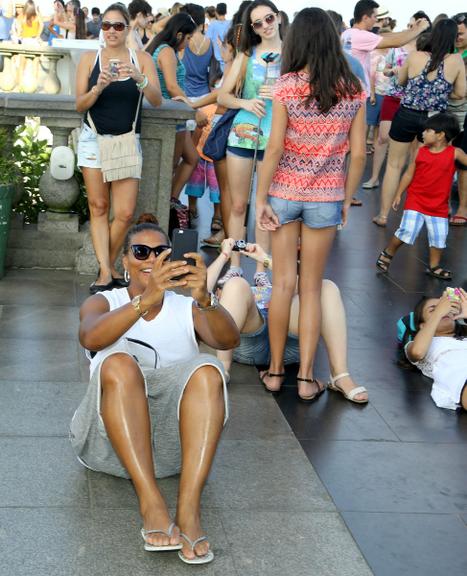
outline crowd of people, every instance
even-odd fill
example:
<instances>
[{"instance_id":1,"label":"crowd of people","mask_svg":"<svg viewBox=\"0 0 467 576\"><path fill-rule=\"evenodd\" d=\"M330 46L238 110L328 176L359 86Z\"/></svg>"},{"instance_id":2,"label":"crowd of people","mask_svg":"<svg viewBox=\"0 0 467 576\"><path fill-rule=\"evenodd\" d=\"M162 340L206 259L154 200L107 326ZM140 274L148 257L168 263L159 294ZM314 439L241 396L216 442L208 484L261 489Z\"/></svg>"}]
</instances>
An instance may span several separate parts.
<instances>
[{"instance_id":1,"label":"crowd of people","mask_svg":"<svg viewBox=\"0 0 467 576\"><path fill-rule=\"evenodd\" d=\"M425 12L415 12L405 31L397 32L387 9L370 0L358 0L348 29L337 12L305 7L290 20L271 0L245 0L230 21L225 3L206 8L196 4L174 5L169 13L160 11L154 16L146 0L133 0L128 7L114 2L99 18L101 48L83 54L77 70L77 109L85 115L78 146L78 163L83 173L89 204L91 234L100 271L81 310L80 339L90 358L91 378L86 395L73 418L70 437L79 458L88 468L132 479L138 497L143 524L144 548L149 551L177 550L182 562L201 565L215 558L201 526L200 498L228 412L227 388L233 360L263 366L259 376L266 391L276 394L282 390L286 364L298 364L297 395L300 401L315 402L327 388L354 403L368 403L368 391L352 379L347 365L346 318L338 287L323 275L336 234L349 220L368 159L373 171L363 188L381 190L380 212L372 219L376 226L385 227L391 207L396 210L407 192L401 224L378 258L376 270L387 274L396 251L404 244L413 244L424 223L429 231L429 275L443 282L452 276L440 263L450 225L467 224L466 168L467 164L466 113L467 14L443 15L432 22ZM212 233L203 243L220 248L218 258L207 268L198 252L186 253L181 260L170 260L171 241L152 215L142 215L133 226L143 156L139 142L142 97L155 107L170 98L192 107L195 120L176 126L170 208L180 227L197 226L197 200L208 189L213 206ZM467 408L467 329L467 294L460 288L422 302L415 311L416 327L406 347L407 359L433 378L436 404L448 408ZM172 520L155 478L181 472L176 515ZM323 336L331 366L328 385L316 378L314 367L319 337ZM245 243L245 221L255 193L255 241ZM73 2L73 24L56 8L58 33L79 31ZM252 286L244 278L242 258L252 258L257 264ZM450 198L456 172L460 207L449 219ZM200 340L216 350L217 357L199 353ZM123 250L123 277L115 263ZM180 202L183 189L189 197L188 207ZM178 288L190 291L190 296L175 293Z\"/></svg>"}]
</instances>

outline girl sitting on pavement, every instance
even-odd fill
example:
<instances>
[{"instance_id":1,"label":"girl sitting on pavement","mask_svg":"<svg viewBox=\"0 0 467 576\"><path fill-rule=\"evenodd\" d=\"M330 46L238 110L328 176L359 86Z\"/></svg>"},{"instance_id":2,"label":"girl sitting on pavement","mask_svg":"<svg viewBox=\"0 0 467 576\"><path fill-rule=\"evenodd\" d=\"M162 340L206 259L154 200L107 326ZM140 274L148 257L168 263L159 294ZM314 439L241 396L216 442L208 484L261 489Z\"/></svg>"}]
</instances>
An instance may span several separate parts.
<instances>
[{"instance_id":1,"label":"girl sitting on pavement","mask_svg":"<svg viewBox=\"0 0 467 576\"><path fill-rule=\"evenodd\" d=\"M268 366L270 359L270 352L268 334L268 310L272 287L250 286L245 279L236 277L229 280L224 284L220 294L220 301L223 307L230 312L240 331L240 344L236 349L218 351L217 356L223 363L226 373L230 373L232 360L245 364ZM322 315L321 324L321 335L324 340L328 354L331 374L328 389L339 392L349 401L361 404L369 402L366 388L355 384L349 373L347 363L347 336L345 311L338 287L329 280L322 280L321 303ZM287 364L299 363L298 329L299 307L299 297L296 293L291 302L288 333L283 362ZM208 267L207 285L209 290L213 290L222 269L231 256L235 241L230 238L223 241L220 256ZM247 244L245 249L240 252L260 263L272 270L272 260L258 244Z\"/></svg>"},{"instance_id":2,"label":"girl sitting on pavement","mask_svg":"<svg viewBox=\"0 0 467 576\"><path fill-rule=\"evenodd\" d=\"M424 146L420 148L414 162L410 164L401 181L393 205L394 210L398 209L403 192L407 189L407 196L401 223L385 249L379 254L376 266L386 273L397 250L404 244L413 245L424 223L427 227L429 246L429 266L426 273L443 280L450 280L452 276L450 271L443 268L440 264L442 252L445 247L448 230L449 197L456 167L455 160L467 166L467 154L449 144L459 134L459 127L457 119L452 114L442 113L428 118L423 135Z\"/></svg>"},{"instance_id":3,"label":"girl sitting on pavement","mask_svg":"<svg viewBox=\"0 0 467 576\"><path fill-rule=\"evenodd\" d=\"M457 289L447 289L440 298L431 298L423 297L415 308L414 313L415 324L417 332L414 339L406 345L405 352L409 361L420 369L425 376L434 379L431 394L433 400L438 407L456 410L461 407L467 411L467 340L467 326L465 322L467 315L467 293L461 288Z\"/></svg>"}]
</instances>

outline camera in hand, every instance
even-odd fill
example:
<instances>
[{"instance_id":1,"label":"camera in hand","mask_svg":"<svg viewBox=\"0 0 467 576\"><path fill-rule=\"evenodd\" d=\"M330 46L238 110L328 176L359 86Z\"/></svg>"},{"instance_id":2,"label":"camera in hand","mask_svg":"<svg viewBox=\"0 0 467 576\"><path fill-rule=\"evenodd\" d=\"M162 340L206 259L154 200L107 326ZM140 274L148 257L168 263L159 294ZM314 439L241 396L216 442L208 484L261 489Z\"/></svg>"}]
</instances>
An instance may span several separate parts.
<instances>
[{"instance_id":1,"label":"camera in hand","mask_svg":"<svg viewBox=\"0 0 467 576\"><path fill-rule=\"evenodd\" d=\"M245 250L247 246L247 242L244 240L236 240L234 245L232 249L234 251L243 251Z\"/></svg>"}]
</instances>

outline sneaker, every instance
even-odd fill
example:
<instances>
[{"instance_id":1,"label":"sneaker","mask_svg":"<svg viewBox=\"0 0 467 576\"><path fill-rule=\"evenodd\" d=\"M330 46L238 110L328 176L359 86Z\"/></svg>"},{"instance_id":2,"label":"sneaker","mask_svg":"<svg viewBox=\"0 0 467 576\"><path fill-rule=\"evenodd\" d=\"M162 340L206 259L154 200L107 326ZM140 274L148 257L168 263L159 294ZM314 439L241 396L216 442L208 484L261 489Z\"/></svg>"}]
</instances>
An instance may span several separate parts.
<instances>
[{"instance_id":1,"label":"sneaker","mask_svg":"<svg viewBox=\"0 0 467 576\"><path fill-rule=\"evenodd\" d=\"M272 285L270 280L269 277L266 272L259 272L255 273L253 278L255 286L258 287L271 287Z\"/></svg>"},{"instance_id":2,"label":"sneaker","mask_svg":"<svg viewBox=\"0 0 467 576\"><path fill-rule=\"evenodd\" d=\"M228 270L225 275L221 277L218 281L218 285L221 286L225 285L226 282L232 278L239 277L243 277L243 272L242 268L233 266L231 266Z\"/></svg>"}]
</instances>

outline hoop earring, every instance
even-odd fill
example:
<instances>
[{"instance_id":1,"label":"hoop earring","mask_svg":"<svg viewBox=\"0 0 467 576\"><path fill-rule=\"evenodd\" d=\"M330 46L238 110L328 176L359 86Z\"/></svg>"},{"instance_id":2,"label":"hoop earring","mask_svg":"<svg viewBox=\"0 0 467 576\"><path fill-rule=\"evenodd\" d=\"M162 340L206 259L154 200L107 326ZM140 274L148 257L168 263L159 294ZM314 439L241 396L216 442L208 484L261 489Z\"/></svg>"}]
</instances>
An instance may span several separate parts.
<instances>
[{"instance_id":1,"label":"hoop earring","mask_svg":"<svg viewBox=\"0 0 467 576\"><path fill-rule=\"evenodd\" d=\"M129 283L130 279L130 276L127 269L125 269L124 272L124 278L125 282Z\"/></svg>"}]
</instances>

